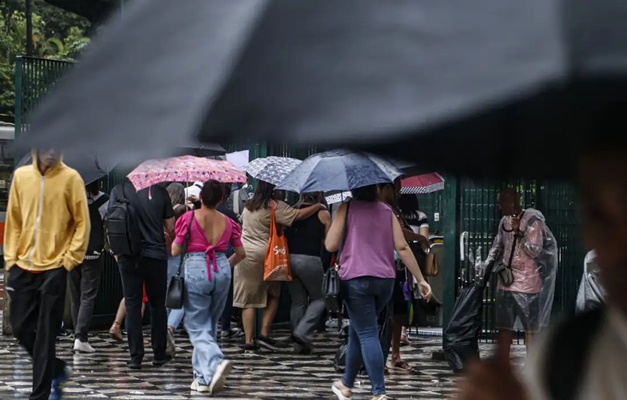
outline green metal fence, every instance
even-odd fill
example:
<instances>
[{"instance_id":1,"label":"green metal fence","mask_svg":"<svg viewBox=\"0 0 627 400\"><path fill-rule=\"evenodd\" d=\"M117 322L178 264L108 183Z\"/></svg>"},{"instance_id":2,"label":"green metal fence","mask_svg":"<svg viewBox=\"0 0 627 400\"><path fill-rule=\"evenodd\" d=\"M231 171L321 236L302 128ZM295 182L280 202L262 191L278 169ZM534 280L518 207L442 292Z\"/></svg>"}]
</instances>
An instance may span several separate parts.
<instances>
[{"instance_id":1,"label":"green metal fence","mask_svg":"<svg viewBox=\"0 0 627 400\"><path fill-rule=\"evenodd\" d=\"M521 180L498 182L484 180L454 179L448 179L446 192L442 195L444 201L444 230L447 234L445 240L446 268L454 271L446 271L445 320L448 320L456 293L474 278L474 265L468 254L480 254L484 260L494 240L501 216L496 204L496 200L499 189L506 186L515 187L521 195L523 207L533 207L543 212L549 227L556 236L559 250L559 271L557 277L553 315L567 315L573 313L577 289L581 278L583 258L585 253L580 241L575 199L576 195L573 185L564 182ZM490 341L495 334L494 313L494 298L496 281L494 278L484 294L483 338Z\"/></svg>"},{"instance_id":2,"label":"green metal fence","mask_svg":"<svg viewBox=\"0 0 627 400\"><path fill-rule=\"evenodd\" d=\"M517 187L522 194L524 205L535 207L544 213L548 224L558 240L560 267L557 282L554 311L559 314L572 313L577 288L581 275L584 251L579 242L578 222L575 204L576 193L572 185L562 182L539 182L522 180L507 182L476 181L445 176L447 183L446 190L432 194L419 196L422 210L428 215L432 233L445 235L445 265L442 272L445 290L444 299L445 321L450 313L457 290L470 280L471 266L466 254L461 259L460 236L464 235L464 245L466 252L470 247L474 250L481 246L484 258L493 240L500 218L496 205L496 195L499 188L507 184ZM28 116L42 98L73 64L68 62L22 57L16 63L16 136L28 130ZM108 257L106 264L95 312L97 318L110 322L122 295L119 274L113 260ZM273 155L293 157L303 159L309 155L326 149L309 146L292 146L288 144L273 145L248 141L225 144L227 151L249 150L251 159ZM493 292L492 288L486 292L485 305L484 332L488 335L493 332ZM111 188L122 181L126 171L114 171L105 182L105 189ZM281 315L279 319L285 319L287 315Z\"/></svg>"}]
</instances>

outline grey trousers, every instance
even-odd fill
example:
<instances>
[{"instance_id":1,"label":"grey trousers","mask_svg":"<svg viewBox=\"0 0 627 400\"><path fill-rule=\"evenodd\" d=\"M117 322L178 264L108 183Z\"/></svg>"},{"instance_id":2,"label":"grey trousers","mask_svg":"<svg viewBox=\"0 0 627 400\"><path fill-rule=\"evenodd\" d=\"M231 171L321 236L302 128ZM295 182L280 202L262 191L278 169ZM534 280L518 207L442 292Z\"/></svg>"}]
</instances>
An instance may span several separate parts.
<instances>
[{"instance_id":1,"label":"grey trousers","mask_svg":"<svg viewBox=\"0 0 627 400\"><path fill-rule=\"evenodd\" d=\"M320 320L325 310L325 301L322 292L322 284L324 271L321 258L313 256L293 254L289 256L293 278L289 285L291 298L291 323L294 336L299 339L307 343L311 342L320 323Z\"/></svg>"},{"instance_id":2,"label":"grey trousers","mask_svg":"<svg viewBox=\"0 0 627 400\"><path fill-rule=\"evenodd\" d=\"M89 329L94 309L95 301L98 293L103 265L105 258L101 256L98 260L85 260L83 264L76 267L68 274L68 285L70 290L71 300L71 308L72 318L75 330L75 337L83 342L87 342Z\"/></svg>"}]
</instances>

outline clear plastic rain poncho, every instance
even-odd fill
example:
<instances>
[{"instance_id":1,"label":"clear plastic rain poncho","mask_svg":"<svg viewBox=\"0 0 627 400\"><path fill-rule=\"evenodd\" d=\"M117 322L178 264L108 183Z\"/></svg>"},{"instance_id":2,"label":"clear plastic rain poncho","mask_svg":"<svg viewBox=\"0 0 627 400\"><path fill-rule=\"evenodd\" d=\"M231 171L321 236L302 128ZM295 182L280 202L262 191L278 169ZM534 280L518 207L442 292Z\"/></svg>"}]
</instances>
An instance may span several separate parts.
<instances>
[{"instance_id":1,"label":"clear plastic rain poncho","mask_svg":"<svg viewBox=\"0 0 627 400\"><path fill-rule=\"evenodd\" d=\"M596 262L596 255L594 250L586 254L584 261L584 268L583 275L576 301L576 312L584 312L604 305L606 293L600 279L600 270Z\"/></svg>"},{"instance_id":2,"label":"clear plastic rain poncho","mask_svg":"<svg viewBox=\"0 0 627 400\"><path fill-rule=\"evenodd\" d=\"M537 332L549 325L554 293L558 262L557 245L555 237L547 226L543 214L534 209L526 209L521 217L520 224L520 234L516 239L515 249L512 249L515 237L511 216L503 217L499 225L497 236L486 260L486 264L494 260L495 271L500 263L511 267L513 278L513 282L510 286L506 286L496 273L492 278L498 280L496 298L496 328L509 330L529 332Z\"/></svg>"}]
</instances>

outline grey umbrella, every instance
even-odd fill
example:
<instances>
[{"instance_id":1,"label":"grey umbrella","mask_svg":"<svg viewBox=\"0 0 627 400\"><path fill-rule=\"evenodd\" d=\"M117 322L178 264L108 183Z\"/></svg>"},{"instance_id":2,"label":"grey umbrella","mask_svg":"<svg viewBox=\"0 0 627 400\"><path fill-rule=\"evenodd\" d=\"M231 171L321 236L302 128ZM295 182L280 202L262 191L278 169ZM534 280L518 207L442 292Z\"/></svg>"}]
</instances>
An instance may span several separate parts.
<instances>
[{"instance_id":1,"label":"grey umbrella","mask_svg":"<svg viewBox=\"0 0 627 400\"><path fill-rule=\"evenodd\" d=\"M392 163L371 154L353 152L345 150L333 150L310 156L298 166L278 185L277 189L301 193L339 191L346 191L375 184L390 183L402 175L402 171L395 167Z\"/></svg>"},{"instance_id":2,"label":"grey umbrella","mask_svg":"<svg viewBox=\"0 0 627 400\"><path fill-rule=\"evenodd\" d=\"M627 63L627 7L619 0L554 0L398 1L362 0L322 1L300 0L234 0L188 1L153 0L132 2L122 17L103 30L79 63L41 107L30 135L21 141L27 145L63 145L70 149L120 152L121 159L145 159L167 151L172 135L195 137L203 141L257 139L361 147L421 160L431 170L454 170L472 174L521 173L561 173L570 164L572 146L587 125L590 108L627 92L615 83L624 79Z\"/></svg>"}]
</instances>

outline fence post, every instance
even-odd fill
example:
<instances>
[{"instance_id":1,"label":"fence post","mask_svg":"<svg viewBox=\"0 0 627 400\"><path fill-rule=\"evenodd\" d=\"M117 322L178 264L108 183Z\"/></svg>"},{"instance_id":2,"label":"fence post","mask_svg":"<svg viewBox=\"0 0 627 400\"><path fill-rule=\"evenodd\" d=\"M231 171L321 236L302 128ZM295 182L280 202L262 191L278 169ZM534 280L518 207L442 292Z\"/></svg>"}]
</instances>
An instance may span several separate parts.
<instances>
[{"instance_id":1,"label":"fence post","mask_svg":"<svg viewBox=\"0 0 627 400\"><path fill-rule=\"evenodd\" d=\"M21 136L23 115L22 114L22 101L23 79L23 57L19 56L16 58L15 75L16 92L15 101L15 140ZM10 297L6 288L10 273L5 267L4 275L3 302L3 318L2 331L3 335L12 335L12 328L10 320ZM15 157L15 163L19 162L19 157Z\"/></svg>"},{"instance_id":2,"label":"fence post","mask_svg":"<svg viewBox=\"0 0 627 400\"><path fill-rule=\"evenodd\" d=\"M456 293L457 262L459 254L458 204L458 179L454 176L446 176L446 189L443 198L443 203L442 208L444 213L443 218L444 244L444 267L442 272L443 276L443 327L446 327L449 322L455 301Z\"/></svg>"}]
</instances>

